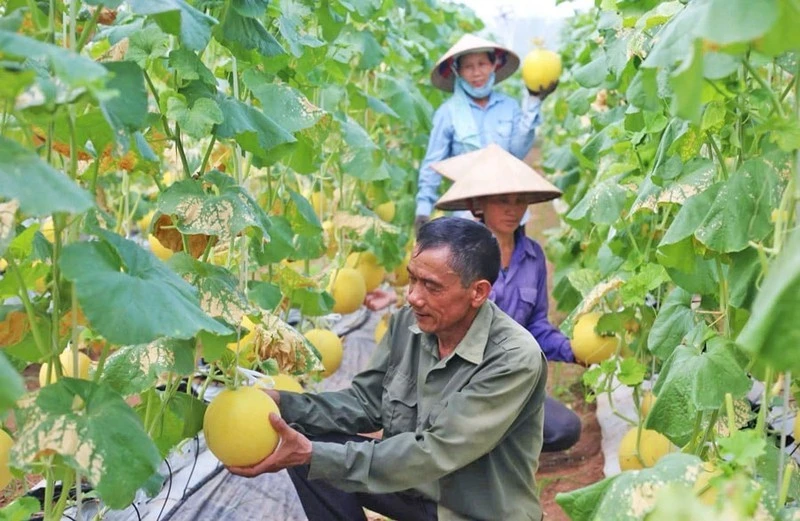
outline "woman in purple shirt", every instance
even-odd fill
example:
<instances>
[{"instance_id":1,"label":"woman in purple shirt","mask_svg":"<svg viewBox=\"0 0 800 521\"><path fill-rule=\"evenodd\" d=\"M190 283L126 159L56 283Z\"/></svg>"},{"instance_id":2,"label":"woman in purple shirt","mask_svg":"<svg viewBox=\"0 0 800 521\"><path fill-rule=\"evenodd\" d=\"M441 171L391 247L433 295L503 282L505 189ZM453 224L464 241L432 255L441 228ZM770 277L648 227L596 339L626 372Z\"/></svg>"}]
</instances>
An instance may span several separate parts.
<instances>
[{"instance_id":1,"label":"woman in purple shirt","mask_svg":"<svg viewBox=\"0 0 800 521\"><path fill-rule=\"evenodd\" d=\"M475 152L434 165L435 169L447 177L455 179L453 186L436 204L437 208L450 210L467 208L492 231L499 243L501 254L501 272L493 286L490 298L504 311L527 329L535 338L549 361L575 362L569 339L548 320L547 270L544 252L537 242L526 236L520 222L529 204L552 199L560 195L560 191L527 165L499 147L490 146ZM546 397L543 452L564 450L578 442L581 428L580 417L552 397Z\"/></svg>"}]
</instances>

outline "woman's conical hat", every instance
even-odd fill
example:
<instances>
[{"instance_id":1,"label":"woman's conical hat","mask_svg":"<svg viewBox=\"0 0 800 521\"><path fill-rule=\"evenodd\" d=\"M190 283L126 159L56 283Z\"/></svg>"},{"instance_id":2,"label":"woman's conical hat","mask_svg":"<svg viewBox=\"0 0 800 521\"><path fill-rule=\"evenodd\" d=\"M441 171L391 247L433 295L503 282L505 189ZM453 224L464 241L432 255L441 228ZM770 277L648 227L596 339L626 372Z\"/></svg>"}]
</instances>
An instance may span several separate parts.
<instances>
[{"instance_id":1,"label":"woman's conical hat","mask_svg":"<svg viewBox=\"0 0 800 521\"><path fill-rule=\"evenodd\" d=\"M454 60L461 55L477 52L496 52L497 67L495 71L495 83L499 83L513 74L519 66L521 60L514 52L505 47L485 39L467 33L459 39L437 62L431 73L431 81L434 86L447 92L453 92L455 81L454 74L451 67Z\"/></svg>"},{"instance_id":2,"label":"woman's conical hat","mask_svg":"<svg viewBox=\"0 0 800 521\"><path fill-rule=\"evenodd\" d=\"M448 178L454 180L453 184L437 202L435 207L444 210L461 210L470 209L470 202L475 198L493 195L508 194L526 194L528 204L547 201L561 196L562 192L534 169L496 144L491 144L485 148L450 158L433 164L431 168Z\"/></svg>"}]
</instances>

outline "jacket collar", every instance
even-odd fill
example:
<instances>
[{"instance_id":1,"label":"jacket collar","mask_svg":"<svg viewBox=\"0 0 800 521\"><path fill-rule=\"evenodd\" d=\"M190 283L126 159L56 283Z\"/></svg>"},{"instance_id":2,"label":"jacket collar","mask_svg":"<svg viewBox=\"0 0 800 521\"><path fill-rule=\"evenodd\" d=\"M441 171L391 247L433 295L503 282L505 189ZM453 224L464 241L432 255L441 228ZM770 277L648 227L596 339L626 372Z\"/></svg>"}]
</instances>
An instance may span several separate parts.
<instances>
[{"instance_id":1,"label":"jacket collar","mask_svg":"<svg viewBox=\"0 0 800 521\"><path fill-rule=\"evenodd\" d=\"M525 255L529 256L534 259L538 256L532 240L528 240L525 234L524 227L520 225L515 232L515 249L521 246L522 250Z\"/></svg>"},{"instance_id":2,"label":"jacket collar","mask_svg":"<svg viewBox=\"0 0 800 521\"><path fill-rule=\"evenodd\" d=\"M473 364L478 365L483 361L485 349L489 338L489 334L494 313L493 305L490 301L486 301L480 308L465 336L456 347L454 354ZM423 333L415 322L409 326L409 330L415 334L422 334L427 341L426 344L431 347L434 351L438 351L438 343L435 335Z\"/></svg>"}]
</instances>

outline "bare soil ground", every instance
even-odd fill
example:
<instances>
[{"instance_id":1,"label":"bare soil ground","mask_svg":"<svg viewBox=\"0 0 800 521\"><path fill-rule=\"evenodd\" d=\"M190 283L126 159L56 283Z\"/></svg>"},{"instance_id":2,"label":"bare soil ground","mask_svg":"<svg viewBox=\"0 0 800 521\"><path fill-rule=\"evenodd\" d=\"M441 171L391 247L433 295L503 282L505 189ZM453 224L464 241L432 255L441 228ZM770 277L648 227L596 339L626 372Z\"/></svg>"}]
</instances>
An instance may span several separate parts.
<instances>
[{"instance_id":1,"label":"bare soil ground","mask_svg":"<svg viewBox=\"0 0 800 521\"><path fill-rule=\"evenodd\" d=\"M582 423L581 437L576 445L566 451L551 453L543 453L540 458L540 465L536 477L545 520L552 521L565 521L569 518L555 501L555 497L558 493L571 491L599 481L603 479L604 458L601 449L601 431L595 415L595 405L586 403L583 398L583 389L580 380L583 368L572 364L550 363L548 385L550 394L572 408L580 416Z\"/></svg>"}]
</instances>

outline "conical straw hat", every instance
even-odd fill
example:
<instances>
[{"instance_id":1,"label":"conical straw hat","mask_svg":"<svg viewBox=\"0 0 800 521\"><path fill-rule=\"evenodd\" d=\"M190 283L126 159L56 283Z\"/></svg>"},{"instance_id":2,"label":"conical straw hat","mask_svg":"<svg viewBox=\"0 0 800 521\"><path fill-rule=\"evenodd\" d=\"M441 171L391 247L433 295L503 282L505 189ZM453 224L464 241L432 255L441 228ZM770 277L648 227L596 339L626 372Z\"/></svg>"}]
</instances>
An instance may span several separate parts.
<instances>
[{"instance_id":1,"label":"conical straw hat","mask_svg":"<svg viewBox=\"0 0 800 521\"><path fill-rule=\"evenodd\" d=\"M531 167L496 144L491 144L485 148L464 154L433 164L432 168L455 182L437 202L435 207L444 210L461 210L470 209L469 203L472 199L491 195L510 194L525 194L528 204L547 201L561 196L562 192Z\"/></svg>"},{"instance_id":2,"label":"conical straw hat","mask_svg":"<svg viewBox=\"0 0 800 521\"><path fill-rule=\"evenodd\" d=\"M451 68L454 59L462 55L477 52L495 52L497 61L497 68L495 72L495 83L499 83L513 74L519 66L520 60L516 54L507 48L485 39L467 33L441 57L431 72L431 81L434 86L447 92L453 92L455 81L454 74Z\"/></svg>"}]
</instances>

